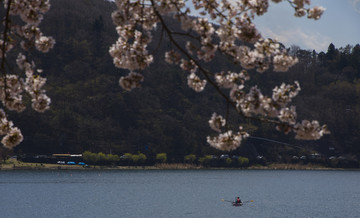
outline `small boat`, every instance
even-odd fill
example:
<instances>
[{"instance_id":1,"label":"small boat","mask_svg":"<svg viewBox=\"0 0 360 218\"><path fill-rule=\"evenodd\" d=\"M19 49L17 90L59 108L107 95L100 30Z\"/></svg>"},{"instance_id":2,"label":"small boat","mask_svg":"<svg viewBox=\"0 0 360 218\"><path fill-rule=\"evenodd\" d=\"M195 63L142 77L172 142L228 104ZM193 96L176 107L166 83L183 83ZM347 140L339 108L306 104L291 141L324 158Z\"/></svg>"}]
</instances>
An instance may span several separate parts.
<instances>
[{"instance_id":1,"label":"small boat","mask_svg":"<svg viewBox=\"0 0 360 218\"><path fill-rule=\"evenodd\" d=\"M232 202L232 205L235 206L242 206L243 204L244 203L240 203Z\"/></svg>"}]
</instances>

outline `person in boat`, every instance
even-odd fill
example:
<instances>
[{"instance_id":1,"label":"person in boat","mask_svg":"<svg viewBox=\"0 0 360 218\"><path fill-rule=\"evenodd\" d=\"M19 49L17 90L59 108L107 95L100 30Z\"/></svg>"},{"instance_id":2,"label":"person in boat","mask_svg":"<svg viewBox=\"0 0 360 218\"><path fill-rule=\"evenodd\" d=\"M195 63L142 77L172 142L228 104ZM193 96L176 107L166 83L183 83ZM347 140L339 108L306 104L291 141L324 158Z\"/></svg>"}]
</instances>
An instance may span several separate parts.
<instances>
[{"instance_id":1,"label":"person in boat","mask_svg":"<svg viewBox=\"0 0 360 218\"><path fill-rule=\"evenodd\" d=\"M240 198L238 197L236 197L235 203L237 204L241 204L242 202Z\"/></svg>"}]
</instances>

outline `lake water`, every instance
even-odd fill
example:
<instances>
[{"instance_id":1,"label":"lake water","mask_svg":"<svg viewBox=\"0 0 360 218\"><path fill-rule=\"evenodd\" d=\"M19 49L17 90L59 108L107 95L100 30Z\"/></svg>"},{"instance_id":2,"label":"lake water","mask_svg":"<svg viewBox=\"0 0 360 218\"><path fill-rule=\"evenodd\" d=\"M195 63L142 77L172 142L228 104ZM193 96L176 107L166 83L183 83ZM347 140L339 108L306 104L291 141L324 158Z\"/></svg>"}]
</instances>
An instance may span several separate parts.
<instances>
[{"instance_id":1,"label":"lake water","mask_svg":"<svg viewBox=\"0 0 360 218\"><path fill-rule=\"evenodd\" d=\"M0 171L0 217L32 217L36 218L63 217L134 217L138 218L197 217L254 217L259 218L278 217L360 217L360 171L296 171L240 170L126 170L122 171ZM228 202L222 200L233 200L237 195L244 201L254 200L239 207L234 207Z\"/></svg>"}]
</instances>

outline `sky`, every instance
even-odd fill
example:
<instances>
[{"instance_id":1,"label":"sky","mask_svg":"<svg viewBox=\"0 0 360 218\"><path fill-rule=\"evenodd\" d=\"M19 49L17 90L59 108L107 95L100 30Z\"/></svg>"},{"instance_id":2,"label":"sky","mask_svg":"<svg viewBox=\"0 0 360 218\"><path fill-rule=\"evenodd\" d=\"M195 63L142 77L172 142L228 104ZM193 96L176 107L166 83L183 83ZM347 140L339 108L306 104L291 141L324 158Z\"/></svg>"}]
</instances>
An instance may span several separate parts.
<instances>
[{"instance_id":1,"label":"sky","mask_svg":"<svg viewBox=\"0 0 360 218\"><path fill-rule=\"evenodd\" d=\"M283 2L276 4L271 2L268 12L264 15L255 19L255 23L264 37L276 38L286 46L297 45L302 49L311 50L322 51L326 52L330 43L334 44L336 48L344 47L347 45L353 45L360 44L360 0L311 0L311 6L322 6L326 9L320 20L307 19L306 17L298 18L294 16L293 17L294 11L287 2Z\"/></svg>"},{"instance_id":2,"label":"sky","mask_svg":"<svg viewBox=\"0 0 360 218\"><path fill-rule=\"evenodd\" d=\"M323 6L326 10L319 20L308 19L305 17L299 18L294 16L294 9L285 1L276 4L269 0L270 6L267 13L255 19L255 23L263 36L263 37L277 39L287 47L294 45L298 45L301 49L321 51L326 52L330 44L333 43L337 49L349 45L355 46L356 44L360 44L360 0L311 0L311 6ZM229 0L233 1L237 0Z\"/></svg>"}]
</instances>

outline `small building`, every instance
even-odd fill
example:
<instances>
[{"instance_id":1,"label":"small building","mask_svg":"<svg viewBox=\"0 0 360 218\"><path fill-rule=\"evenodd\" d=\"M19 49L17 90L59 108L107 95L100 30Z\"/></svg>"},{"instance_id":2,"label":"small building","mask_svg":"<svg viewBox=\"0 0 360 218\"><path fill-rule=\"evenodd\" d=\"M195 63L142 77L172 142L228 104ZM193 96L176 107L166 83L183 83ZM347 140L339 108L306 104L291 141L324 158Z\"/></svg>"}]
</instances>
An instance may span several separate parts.
<instances>
[{"instance_id":1,"label":"small building","mask_svg":"<svg viewBox=\"0 0 360 218\"><path fill-rule=\"evenodd\" d=\"M68 153L63 154L59 153L61 154L52 154L52 158L54 159L55 163L60 162L58 161L71 162L77 162L75 163L81 162L83 161L82 154L66 154Z\"/></svg>"}]
</instances>

